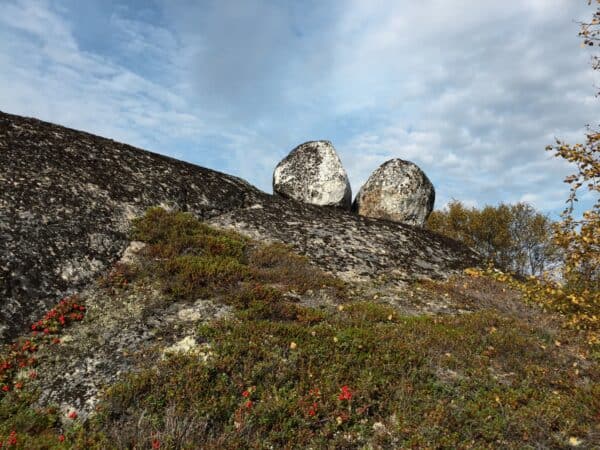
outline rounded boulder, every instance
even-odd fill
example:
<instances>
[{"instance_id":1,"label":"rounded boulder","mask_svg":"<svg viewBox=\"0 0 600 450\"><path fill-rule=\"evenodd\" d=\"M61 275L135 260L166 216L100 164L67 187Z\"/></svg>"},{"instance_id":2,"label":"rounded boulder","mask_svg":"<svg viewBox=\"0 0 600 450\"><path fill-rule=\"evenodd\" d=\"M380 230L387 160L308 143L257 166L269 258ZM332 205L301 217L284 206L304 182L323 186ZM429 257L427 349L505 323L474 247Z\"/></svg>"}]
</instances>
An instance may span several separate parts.
<instances>
[{"instance_id":1,"label":"rounded boulder","mask_svg":"<svg viewBox=\"0 0 600 450\"><path fill-rule=\"evenodd\" d=\"M351 208L360 215L373 218L377 218L419 226L423 226L433 208L435 197L435 190L433 185L426 175L418 166L411 162L399 159L393 159L386 162L373 172L367 181L361 188Z\"/></svg>"},{"instance_id":2,"label":"rounded boulder","mask_svg":"<svg viewBox=\"0 0 600 450\"><path fill-rule=\"evenodd\" d=\"M273 174L273 190L275 194L302 202L322 206L331 206L350 209L351 203L351 189L347 174L336 151L331 142L322 140L303 143L292 150L276 167Z\"/></svg>"}]
</instances>

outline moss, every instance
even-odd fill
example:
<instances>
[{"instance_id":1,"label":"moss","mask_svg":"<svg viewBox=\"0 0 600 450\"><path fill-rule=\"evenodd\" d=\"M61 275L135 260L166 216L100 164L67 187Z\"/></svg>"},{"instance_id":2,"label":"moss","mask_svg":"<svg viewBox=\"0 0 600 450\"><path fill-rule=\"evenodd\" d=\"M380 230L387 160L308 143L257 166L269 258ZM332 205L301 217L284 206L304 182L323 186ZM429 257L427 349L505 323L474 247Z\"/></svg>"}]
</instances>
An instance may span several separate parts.
<instances>
[{"instance_id":1,"label":"moss","mask_svg":"<svg viewBox=\"0 0 600 450\"><path fill-rule=\"evenodd\" d=\"M249 253L248 260L252 268L253 280L264 283L279 283L283 282L300 293L304 293L310 290L318 290L324 288L331 288L337 295L344 296L346 287L344 282L334 277L325 274L316 267L311 266L307 258L294 253L291 247L278 243L254 247Z\"/></svg>"},{"instance_id":2,"label":"moss","mask_svg":"<svg viewBox=\"0 0 600 450\"><path fill-rule=\"evenodd\" d=\"M158 278L166 293L178 298L194 298L225 293L224 302L235 305L243 300L247 283L277 285L280 297L282 290L294 290L301 293L326 288L332 289L340 298L344 293L344 284L309 264L307 259L293 253L289 247L281 244L259 245L234 232L213 228L199 221L189 214L180 212L168 212L160 208L150 208L143 217L134 220L132 238L148 244L142 253L147 257L138 269L140 277Z\"/></svg>"}]
</instances>

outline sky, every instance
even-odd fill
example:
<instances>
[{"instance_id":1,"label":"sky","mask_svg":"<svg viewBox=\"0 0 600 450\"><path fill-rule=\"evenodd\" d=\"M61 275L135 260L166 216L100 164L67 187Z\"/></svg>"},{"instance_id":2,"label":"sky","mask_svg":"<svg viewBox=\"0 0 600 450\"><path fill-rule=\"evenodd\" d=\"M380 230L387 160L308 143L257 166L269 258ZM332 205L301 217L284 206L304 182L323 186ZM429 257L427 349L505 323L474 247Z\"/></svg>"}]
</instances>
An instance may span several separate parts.
<instances>
[{"instance_id":1,"label":"sky","mask_svg":"<svg viewBox=\"0 0 600 450\"><path fill-rule=\"evenodd\" d=\"M354 194L378 166L392 158L408 159L421 167L436 187L436 209L456 198L472 206L523 201L552 216L562 211L569 189L561 180L574 170L543 149L557 138L573 143L584 141L586 124L600 124L599 76L591 69L589 50L581 47L578 22L592 16L593 8L584 0L293 0L228 0L206 1L160 0L0 0L0 111L29 116L86 131L243 178L270 193L273 168L291 149L308 140L332 140L348 173ZM594 200L589 196L583 198L583 206Z\"/></svg>"}]
</instances>

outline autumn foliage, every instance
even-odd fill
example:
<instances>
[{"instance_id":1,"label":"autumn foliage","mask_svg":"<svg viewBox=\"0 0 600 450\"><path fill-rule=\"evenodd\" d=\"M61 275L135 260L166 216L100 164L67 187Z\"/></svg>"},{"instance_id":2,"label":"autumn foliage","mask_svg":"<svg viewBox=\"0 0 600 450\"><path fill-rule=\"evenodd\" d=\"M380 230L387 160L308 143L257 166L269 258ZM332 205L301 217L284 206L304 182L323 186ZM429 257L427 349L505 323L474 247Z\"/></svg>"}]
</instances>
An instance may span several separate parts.
<instances>
[{"instance_id":1,"label":"autumn foliage","mask_svg":"<svg viewBox=\"0 0 600 450\"><path fill-rule=\"evenodd\" d=\"M526 203L519 203L514 205L502 204L495 206L486 206L481 209L466 206L459 201L453 200L445 210L432 212L426 226L431 230L460 241L478 251L483 257L497 266L521 275L529 274L540 275L556 263L558 256L557 248L552 241L552 221Z\"/></svg>"},{"instance_id":2,"label":"autumn foliage","mask_svg":"<svg viewBox=\"0 0 600 450\"><path fill-rule=\"evenodd\" d=\"M545 150L554 152L555 157L560 158L574 165L576 169L574 173L566 177L564 181L570 186L570 194L567 200L567 205L562 214L562 219L555 227L555 242L565 253L564 278L570 288L591 295L600 292L600 132L589 127L585 143L569 144L559 140L553 145L548 146ZM581 23L580 35L583 39L582 46L596 47L600 42L600 6L597 6L590 22ZM582 196L582 189L592 199L593 205L579 215L575 205ZM594 55L592 59L594 70L600 70L600 58Z\"/></svg>"}]
</instances>

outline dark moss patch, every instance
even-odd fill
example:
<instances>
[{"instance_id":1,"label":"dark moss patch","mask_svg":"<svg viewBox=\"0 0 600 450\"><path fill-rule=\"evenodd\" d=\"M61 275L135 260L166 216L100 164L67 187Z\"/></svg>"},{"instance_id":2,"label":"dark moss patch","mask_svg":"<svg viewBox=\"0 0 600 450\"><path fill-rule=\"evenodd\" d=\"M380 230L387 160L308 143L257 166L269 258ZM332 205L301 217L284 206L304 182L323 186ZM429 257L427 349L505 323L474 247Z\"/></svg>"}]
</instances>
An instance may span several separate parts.
<instances>
[{"instance_id":1,"label":"dark moss patch","mask_svg":"<svg viewBox=\"0 0 600 450\"><path fill-rule=\"evenodd\" d=\"M275 286L269 290L272 301L281 298L282 292L291 290L302 293L312 290L328 289L341 298L344 294L344 283L311 265L307 259L293 253L289 247L281 244L259 245L235 232L213 228L199 221L189 214L180 212L168 212L160 208L152 208L142 217L133 221L132 238L146 243L144 263L139 267L139 276L157 278L163 283L164 292L175 297L192 299L215 294L223 295L223 301L229 304L247 306L249 291L248 282L264 290L264 285ZM256 290L252 295L264 295Z\"/></svg>"}]
</instances>

